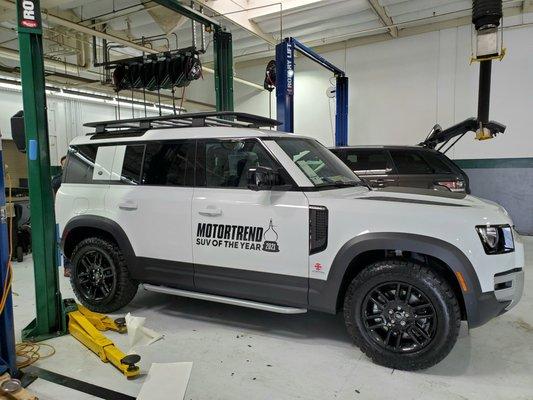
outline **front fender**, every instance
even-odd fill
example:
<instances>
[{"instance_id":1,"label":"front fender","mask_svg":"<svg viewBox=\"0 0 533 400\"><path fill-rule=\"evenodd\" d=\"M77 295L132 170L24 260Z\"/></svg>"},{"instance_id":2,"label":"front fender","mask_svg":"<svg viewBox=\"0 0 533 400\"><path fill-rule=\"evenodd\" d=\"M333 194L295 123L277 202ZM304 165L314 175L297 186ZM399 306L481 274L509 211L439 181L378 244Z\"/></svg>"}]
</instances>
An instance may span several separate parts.
<instances>
[{"instance_id":1,"label":"front fender","mask_svg":"<svg viewBox=\"0 0 533 400\"><path fill-rule=\"evenodd\" d=\"M481 296L481 287L475 270L471 263L464 253L454 245L439 239L422 235L403 233L382 232L365 234L355 237L344 244L335 257L326 280L310 279L309 302L311 308L331 313L336 313L338 296L342 286L344 277L353 260L359 255L371 250L399 250L419 253L435 257L448 266L455 276L457 272L461 273L465 280L468 289L467 292L462 291L463 298L469 323L473 327L480 325L490 318L480 314L478 302Z\"/></svg>"}]
</instances>

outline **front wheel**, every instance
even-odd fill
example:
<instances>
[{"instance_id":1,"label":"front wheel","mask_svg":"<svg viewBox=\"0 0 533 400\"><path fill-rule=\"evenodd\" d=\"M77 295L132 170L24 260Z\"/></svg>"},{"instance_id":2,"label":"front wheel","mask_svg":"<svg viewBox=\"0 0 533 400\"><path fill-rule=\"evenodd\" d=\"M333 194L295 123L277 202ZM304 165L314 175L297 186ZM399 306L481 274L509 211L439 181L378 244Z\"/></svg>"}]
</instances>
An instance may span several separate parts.
<instances>
[{"instance_id":1,"label":"front wheel","mask_svg":"<svg viewBox=\"0 0 533 400\"><path fill-rule=\"evenodd\" d=\"M344 317L346 326L356 345L369 357L378 364L392 368L406 370L416 370L431 367L448 355L456 342L460 327L461 318L459 305L453 290L443 278L426 266L398 260L389 260L371 264L353 279L346 292L344 304Z\"/></svg>"},{"instance_id":2,"label":"front wheel","mask_svg":"<svg viewBox=\"0 0 533 400\"><path fill-rule=\"evenodd\" d=\"M90 310L103 313L113 312L127 305L134 297L137 291L138 285L130 278L124 258L119 248L113 243L98 237L83 239L75 248L71 256L71 267L70 282L77 299Z\"/></svg>"}]
</instances>

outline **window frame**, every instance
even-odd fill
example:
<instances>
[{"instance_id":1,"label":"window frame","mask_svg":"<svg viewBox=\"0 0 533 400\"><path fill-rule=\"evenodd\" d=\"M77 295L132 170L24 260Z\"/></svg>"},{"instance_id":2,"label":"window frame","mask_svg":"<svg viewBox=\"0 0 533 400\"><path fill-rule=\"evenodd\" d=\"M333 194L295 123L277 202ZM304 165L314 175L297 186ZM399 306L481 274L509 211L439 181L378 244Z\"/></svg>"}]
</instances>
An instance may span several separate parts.
<instances>
[{"instance_id":1,"label":"window frame","mask_svg":"<svg viewBox=\"0 0 533 400\"><path fill-rule=\"evenodd\" d=\"M103 143L86 143L70 145L69 150L72 146L74 148L85 145L92 145L96 146L98 152L98 147L113 146L117 147L120 146L137 146L141 145L144 146L141 169L140 172L140 178L142 179L144 171L146 158L146 151L147 145L152 143L169 144L184 142L188 142L192 143L193 148L191 151L193 158L192 162L188 163L187 168L187 174L192 174L192 185L168 185L140 183L136 185L127 183L121 180L92 180L89 182L78 184L95 184L118 185L122 185L134 187L146 186L161 187L170 187L179 188L183 187L187 188L191 188L195 187L196 154L197 140L195 139L164 139L162 140L139 140L123 142ZM70 156L67 152L67 163ZM120 171L122 173L123 164Z\"/></svg>"},{"instance_id":2,"label":"window frame","mask_svg":"<svg viewBox=\"0 0 533 400\"><path fill-rule=\"evenodd\" d=\"M281 151L283 151L288 158L301 172L305 177L311 184L310 186L306 185L299 186L293 179L295 190L305 192L316 192L332 190L337 190L340 188L334 185L320 186L315 186L308 176L301 169L291 158L279 144L279 140L290 140L294 138L289 136L272 136L265 139L276 142L279 147ZM313 140L317 142L327 150L333 153L341 162L345 167L353 173L363 186L367 186L365 185L363 180L352 171L350 169L344 162L341 156L332 152L330 148L324 146L317 140L310 137L300 136L296 136L296 138L307 140ZM287 173L289 175L287 171L284 169Z\"/></svg>"},{"instance_id":3,"label":"window frame","mask_svg":"<svg viewBox=\"0 0 533 400\"><path fill-rule=\"evenodd\" d=\"M205 156L201 153L205 154L205 145L207 142L242 141L255 141L265 152L272 162L275 172L280 174L285 184L272 187L271 191L303 191L316 190L316 188L299 187L288 172L261 139L257 137L230 137L226 138L216 137L211 138L189 139L138 140L123 142L125 141L119 141L111 143L83 143L70 146L75 147L85 145L93 145L97 148L105 146L131 146L142 145L144 146L141 169L140 173L141 181L138 185L129 184L120 180L113 180L101 181L93 180L89 182L79 184L86 185L96 184L117 185L122 185L134 187L140 187L144 186L153 187L186 188L228 189L251 190L247 187L231 187L207 186L205 176ZM189 142L195 147L191 150L193 155L193 160L187 164L187 174L191 173L193 177L192 181L192 185L185 185L181 186L173 185L149 184L143 183L142 179L145 170L146 154L147 145L152 143L171 144ZM318 188L324 190L330 188Z\"/></svg>"},{"instance_id":4,"label":"window frame","mask_svg":"<svg viewBox=\"0 0 533 400\"><path fill-rule=\"evenodd\" d=\"M401 176L414 176L412 175L426 176L435 175L436 173L435 172L421 173L420 172L416 173L409 173L401 172L397 165L397 164L393 156L392 157L392 152L396 151L397 152L402 152L407 153L414 154L420 158L426 165L428 167L432 170L434 169L431 166L425 159L421 154L419 154L418 150L406 149L387 149L387 150L396 170L398 175Z\"/></svg>"},{"instance_id":5,"label":"window frame","mask_svg":"<svg viewBox=\"0 0 533 400\"><path fill-rule=\"evenodd\" d=\"M280 174L285 183L284 185L278 185L271 188L272 191L300 191L300 188L296 184L290 175L279 161L265 145L261 139L257 137L230 137L226 138L214 137L212 138L198 139L196 147L195 180L195 187L209 189L243 190L247 190L252 191L246 186L231 187L215 186L207 186L206 171L206 160L205 155L206 147L206 143L217 142L234 142L241 141L256 142L265 152L272 162L275 167L274 171Z\"/></svg>"},{"instance_id":6,"label":"window frame","mask_svg":"<svg viewBox=\"0 0 533 400\"><path fill-rule=\"evenodd\" d=\"M433 174L438 175L448 175L455 174L452 168L446 160L442 158L437 154L427 151L422 150L418 150L419 155L423 158L426 163L433 169L433 167L428 159L432 157L438 161L436 162L442 163L448 170L448 172L442 172L434 171ZM443 154L439 153L445 158L447 157Z\"/></svg>"},{"instance_id":7,"label":"window frame","mask_svg":"<svg viewBox=\"0 0 533 400\"><path fill-rule=\"evenodd\" d=\"M120 178L122 179L116 180L109 180L114 184L120 184L130 186L139 186L143 185L142 181L146 151L147 142L142 143L129 143L125 145L125 149L124 158L122 163L122 167L120 173ZM128 183L122 180L125 160L127 151L129 146L133 147L134 146L141 146L143 147L141 159L141 165L139 171L139 183L136 184ZM121 146L124 144L118 144L116 146Z\"/></svg>"},{"instance_id":8,"label":"window frame","mask_svg":"<svg viewBox=\"0 0 533 400\"><path fill-rule=\"evenodd\" d=\"M63 172L62 184L85 185L108 185L112 184L111 179L93 179L92 175L88 177L86 182L70 182L72 172L71 169L71 158L74 157L73 150L79 152L79 146L94 146L96 150L95 153L95 159L92 166L93 174L96 164L96 160L98 153L99 148L103 147L112 146L116 145L113 143L79 143L77 144L69 144L67 151L67 157L64 171Z\"/></svg>"},{"instance_id":9,"label":"window frame","mask_svg":"<svg viewBox=\"0 0 533 400\"><path fill-rule=\"evenodd\" d=\"M346 148L343 152L343 158L340 159L351 169L351 167L347 164L349 152L355 153L360 152L377 153L382 152L385 156L388 162L391 167L390 171L384 170L352 170L357 176L361 175L363 177L369 177L377 175L385 175L389 176L398 174L396 166L388 149L384 148ZM363 173L367 171L373 171L370 173ZM383 173L379 172L383 171Z\"/></svg>"},{"instance_id":10,"label":"window frame","mask_svg":"<svg viewBox=\"0 0 533 400\"><path fill-rule=\"evenodd\" d=\"M158 144L177 144L189 142L193 145L191 151L193 158L191 161L187 163L186 178L190 173L192 176L192 184L182 185L170 185L154 184L140 183L139 186L156 187L188 188L194 188L196 182L195 180L196 176L197 144L197 139L171 139L169 140L152 140L143 142L145 145L143 156L143 162L141 170L141 181L144 175L145 166L146 158L146 153L147 145L155 143Z\"/></svg>"}]
</instances>

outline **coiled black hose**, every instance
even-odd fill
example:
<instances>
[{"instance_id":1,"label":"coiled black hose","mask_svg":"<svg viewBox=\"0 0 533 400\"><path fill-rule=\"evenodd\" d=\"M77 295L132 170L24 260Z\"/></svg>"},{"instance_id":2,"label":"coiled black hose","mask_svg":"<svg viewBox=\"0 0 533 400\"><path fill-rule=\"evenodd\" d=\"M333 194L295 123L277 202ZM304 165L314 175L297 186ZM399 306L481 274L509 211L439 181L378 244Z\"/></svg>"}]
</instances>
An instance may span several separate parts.
<instances>
[{"instance_id":1,"label":"coiled black hose","mask_svg":"<svg viewBox=\"0 0 533 400\"><path fill-rule=\"evenodd\" d=\"M475 30L481 30L493 27L498 27L501 19L503 15L502 4L502 0L473 0L472 4L472 22L475 26Z\"/></svg>"}]
</instances>

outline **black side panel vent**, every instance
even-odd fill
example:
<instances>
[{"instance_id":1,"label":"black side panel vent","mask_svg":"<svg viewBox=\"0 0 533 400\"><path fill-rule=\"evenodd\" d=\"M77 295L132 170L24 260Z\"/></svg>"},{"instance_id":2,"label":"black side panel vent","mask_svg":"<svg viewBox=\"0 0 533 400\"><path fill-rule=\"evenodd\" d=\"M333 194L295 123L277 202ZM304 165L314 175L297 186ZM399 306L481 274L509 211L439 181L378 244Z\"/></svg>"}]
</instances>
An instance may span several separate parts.
<instances>
[{"instance_id":1,"label":"black side panel vent","mask_svg":"<svg viewBox=\"0 0 533 400\"><path fill-rule=\"evenodd\" d=\"M328 211L326 207L320 206L310 206L309 211L310 250L310 254L314 254L322 251L326 249L327 245L328 237Z\"/></svg>"}]
</instances>

